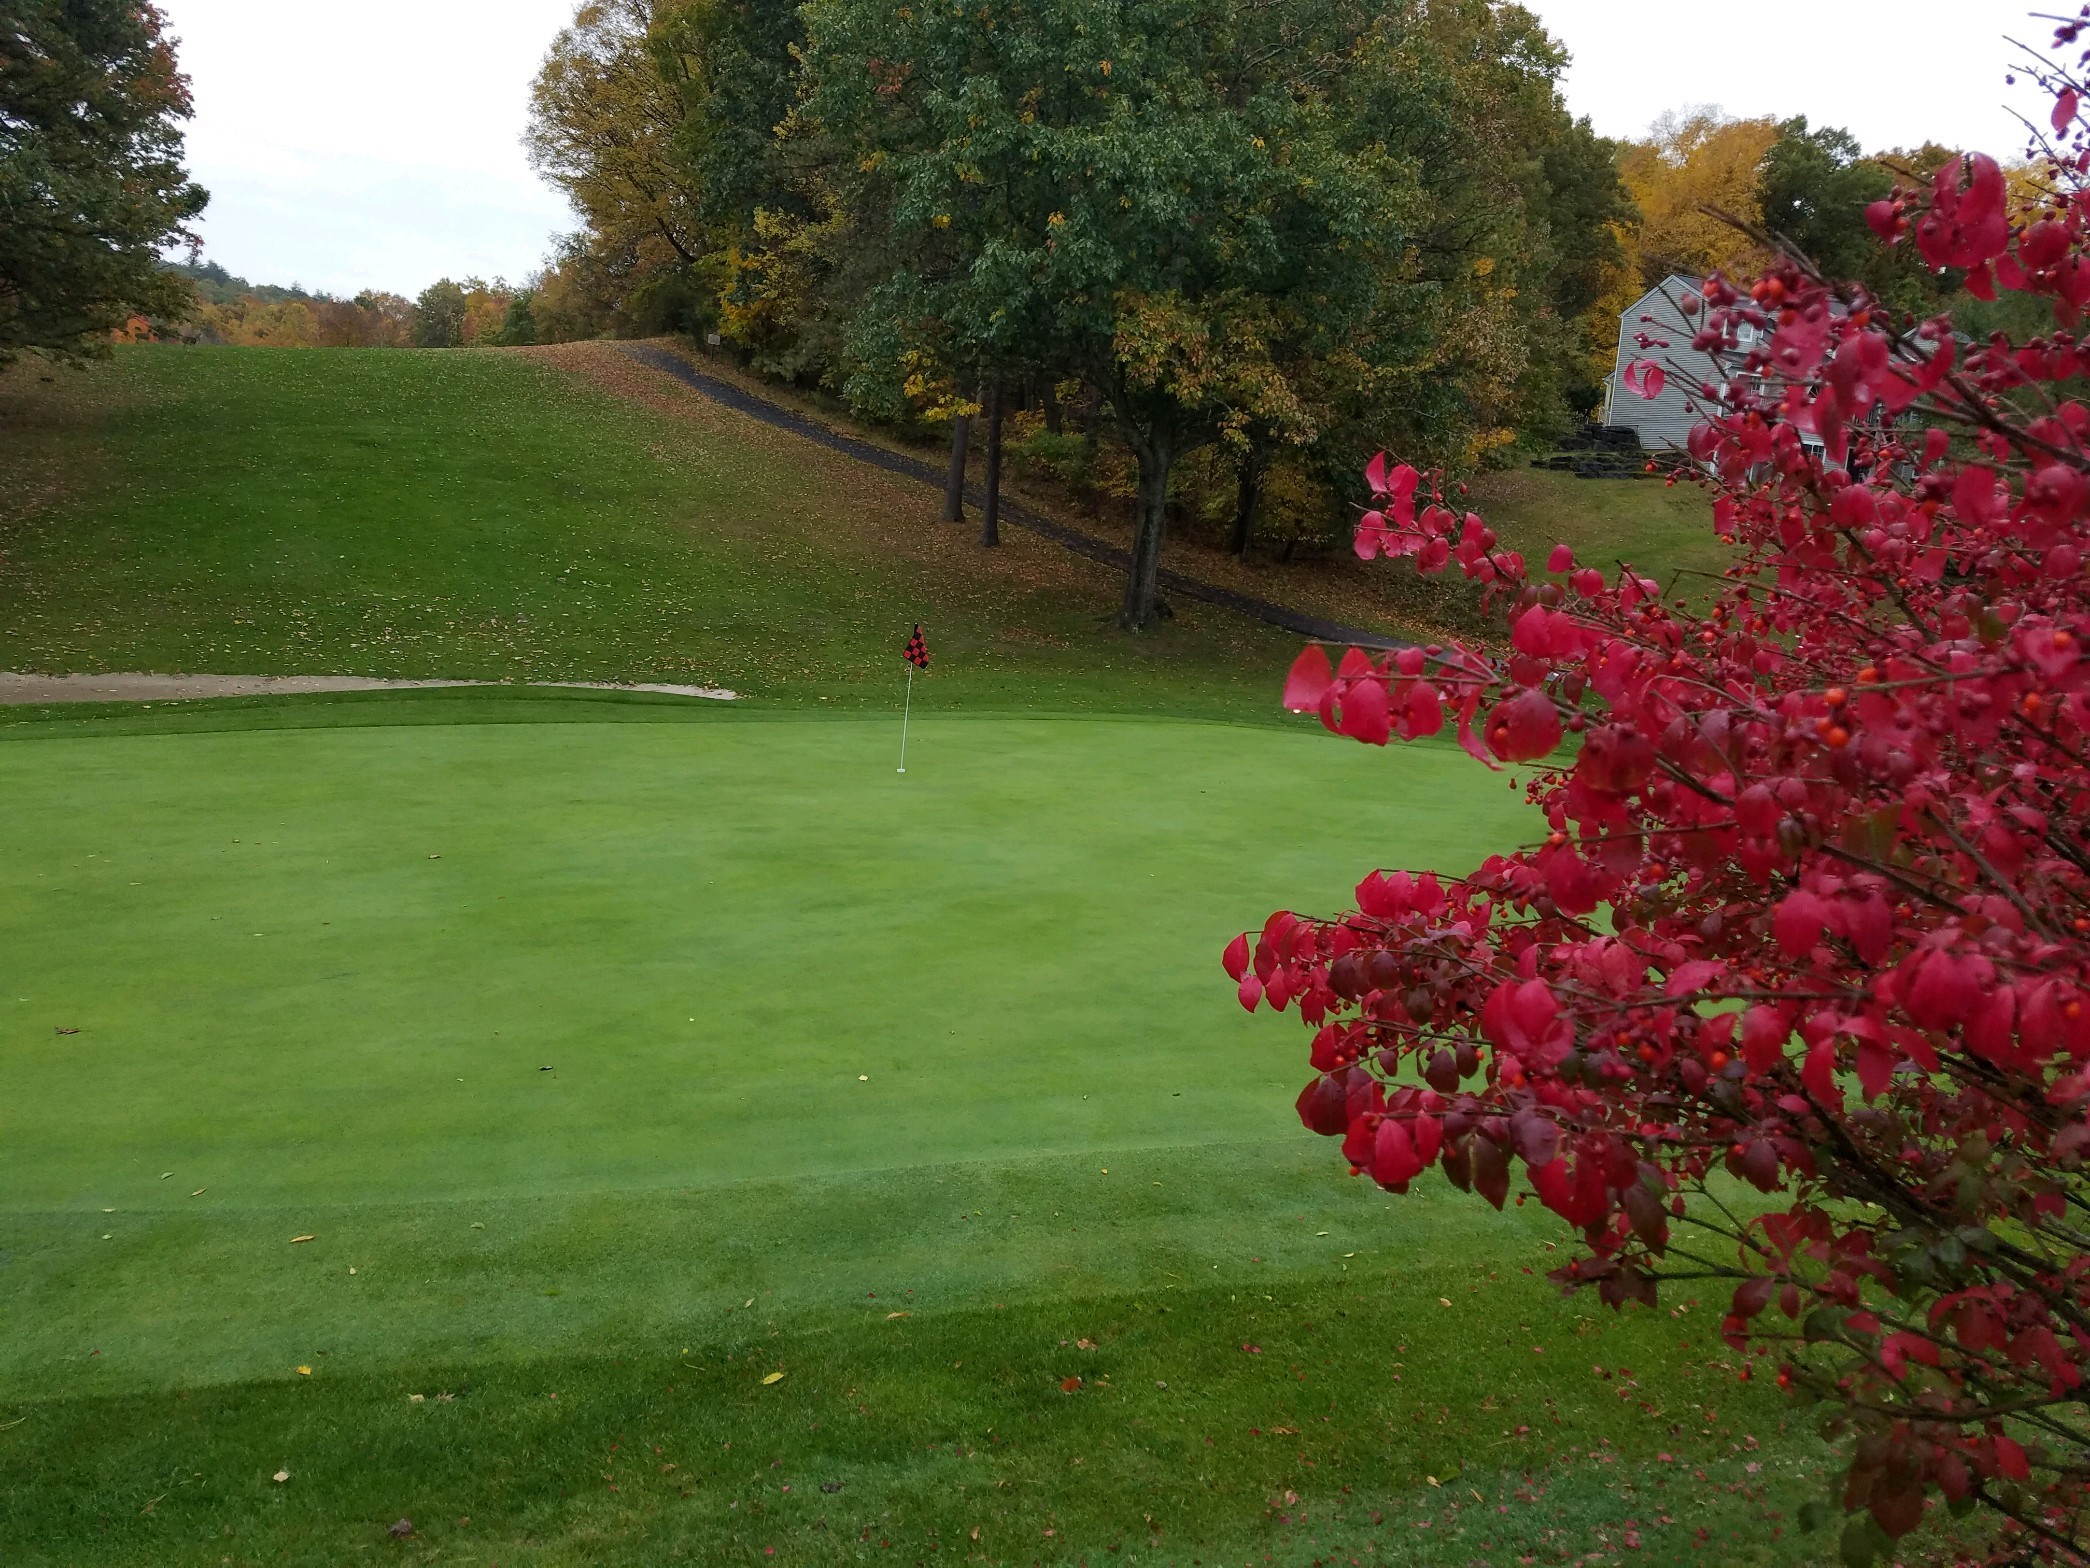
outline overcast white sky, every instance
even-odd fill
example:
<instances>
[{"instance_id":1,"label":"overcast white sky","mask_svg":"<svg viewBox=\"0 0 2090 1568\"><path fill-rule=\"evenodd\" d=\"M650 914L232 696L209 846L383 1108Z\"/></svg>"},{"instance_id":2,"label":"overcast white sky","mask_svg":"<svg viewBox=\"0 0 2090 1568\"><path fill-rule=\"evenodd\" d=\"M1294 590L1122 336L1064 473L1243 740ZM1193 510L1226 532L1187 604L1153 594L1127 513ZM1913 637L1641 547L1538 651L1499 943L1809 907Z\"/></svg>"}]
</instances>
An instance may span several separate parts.
<instances>
[{"instance_id":1,"label":"overcast white sky","mask_svg":"<svg viewBox=\"0 0 2090 1568\"><path fill-rule=\"evenodd\" d=\"M193 84L197 113L189 129L190 166L214 197L202 225L208 258L249 279L345 294L373 286L411 295L442 274L523 277L542 260L552 234L574 226L563 200L535 179L520 148L529 83L554 33L573 14L572 0L163 0ZM1638 135L1663 110L1710 102L1733 114L1797 114L1850 129L1868 148L1936 141L2015 152L2022 134L2005 112L2006 32L2039 40L2044 30L2026 19L2031 0L1824 0L1767 14L1774 25L1751 33L1746 9L1654 0L1526 0L1575 57L1565 85L1570 106L1610 136Z\"/></svg>"}]
</instances>

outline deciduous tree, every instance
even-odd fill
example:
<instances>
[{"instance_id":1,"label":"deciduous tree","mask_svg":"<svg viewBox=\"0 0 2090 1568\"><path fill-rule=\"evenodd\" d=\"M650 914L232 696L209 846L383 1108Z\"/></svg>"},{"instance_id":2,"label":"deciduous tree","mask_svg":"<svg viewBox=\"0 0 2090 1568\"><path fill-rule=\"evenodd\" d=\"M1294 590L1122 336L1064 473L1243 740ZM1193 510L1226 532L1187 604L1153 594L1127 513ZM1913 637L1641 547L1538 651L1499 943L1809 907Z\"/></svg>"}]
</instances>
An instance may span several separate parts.
<instances>
[{"instance_id":1,"label":"deciduous tree","mask_svg":"<svg viewBox=\"0 0 2090 1568\"><path fill-rule=\"evenodd\" d=\"M17 0L0 11L0 366L27 349L76 358L100 351L107 334L134 315L176 316L188 311L188 285L159 265L162 247L185 238L208 198L183 170L181 122L190 114L190 99L159 9L147 0Z\"/></svg>"},{"instance_id":2,"label":"deciduous tree","mask_svg":"<svg viewBox=\"0 0 2090 1568\"><path fill-rule=\"evenodd\" d=\"M413 339L415 346L423 348L451 348L463 345L467 302L466 289L447 277L422 290L413 307Z\"/></svg>"},{"instance_id":3,"label":"deciduous tree","mask_svg":"<svg viewBox=\"0 0 2090 1568\"><path fill-rule=\"evenodd\" d=\"M587 0L556 38L531 89L531 116L524 144L538 173L566 193L586 227L585 248L597 262L574 277L616 290L602 305L613 314L633 310L640 294L664 274L679 276L698 268L715 248L705 226L697 189L679 150L697 69L685 16L693 7L645 0Z\"/></svg>"}]
</instances>

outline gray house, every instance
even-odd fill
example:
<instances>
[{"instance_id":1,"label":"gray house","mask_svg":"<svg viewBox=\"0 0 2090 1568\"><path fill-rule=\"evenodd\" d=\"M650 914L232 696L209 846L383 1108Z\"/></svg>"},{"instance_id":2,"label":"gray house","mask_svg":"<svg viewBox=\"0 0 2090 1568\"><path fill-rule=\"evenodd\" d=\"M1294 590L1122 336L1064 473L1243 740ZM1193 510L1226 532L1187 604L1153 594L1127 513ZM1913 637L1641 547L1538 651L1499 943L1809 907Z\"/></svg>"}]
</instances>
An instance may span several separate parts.
<instances>
[{"instance_id":1,"label":"gray house","mask_svg":"<svg viewBox=\"0 0 2090 1568\"><path fill-rule=\"evenodd\" d=\"M1602 424L1635 430L1641 446L1652 452L1683 448L1687 435L1700 416L1690 407L1703 383L1718 383L1726 377L1711 356L1691 349L1690 343L1703 318L1702 313L1687 316L1680 307L1687 296L1696 302L1701 279L1674 273L1635 300L1621 315L1614 369L1607 381ZM1646 399L1623 382L1627 366L1644 359L1661 365L1667 380L1658 398ZM1739 328L1743 353L1753 345L1754 328ZM1637 340L1643 332L1657 343L1643 348Z\"/></svg>"}]
</instances>

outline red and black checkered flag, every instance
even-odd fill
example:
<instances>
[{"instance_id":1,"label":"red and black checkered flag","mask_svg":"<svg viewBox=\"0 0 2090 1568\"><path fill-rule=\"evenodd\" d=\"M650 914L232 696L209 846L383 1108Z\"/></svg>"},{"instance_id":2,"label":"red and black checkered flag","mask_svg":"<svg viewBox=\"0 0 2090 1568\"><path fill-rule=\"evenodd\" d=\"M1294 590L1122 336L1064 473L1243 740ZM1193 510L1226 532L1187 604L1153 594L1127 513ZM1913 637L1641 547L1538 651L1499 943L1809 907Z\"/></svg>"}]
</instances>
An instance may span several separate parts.
<instances>
[{"instance_id":1,"label":"red and black checkered flag","mask_svg":"<svg viewBox=\"0 0 2090 1568\"><path fill-rule=\"evenodd\" d=\"M929 658L923 633L920 625L916 623L906 646L905 657L916 669L927 670Z\"/></svg>"}]
</instances>

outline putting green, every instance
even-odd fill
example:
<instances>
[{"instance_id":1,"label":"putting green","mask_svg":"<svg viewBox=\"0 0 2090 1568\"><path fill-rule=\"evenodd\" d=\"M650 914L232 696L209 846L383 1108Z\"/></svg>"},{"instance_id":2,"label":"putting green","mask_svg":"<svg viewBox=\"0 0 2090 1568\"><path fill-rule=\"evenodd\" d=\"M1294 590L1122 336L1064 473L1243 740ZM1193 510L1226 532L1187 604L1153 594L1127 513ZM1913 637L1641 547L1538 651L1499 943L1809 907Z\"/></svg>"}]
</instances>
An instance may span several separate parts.
<instances>
[{"instance_id":1,"label":"putting green","mask_svg":"<svg viewBox=\"0 0 2090 1568\"><path fill-rule=\"evenodd\" d=\"M0 748L0 934L12 978L0 1005L6 1088L0 1186L15 1209L192 1209L675 1187L957 1160L1284 1136L1300 1042L1233 1008L1215 957L1229 934L1282 902L1337 906L1360 872L1384 862L1462 868L1524 827L1518 797L1448 750L1367 751L1317 734L1179 722L934 719L915 726L910 774L896 775L890 722L733 719L709 723L492 725L41 739Z\"/></svg>"}]
</instances>

